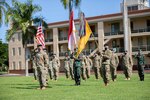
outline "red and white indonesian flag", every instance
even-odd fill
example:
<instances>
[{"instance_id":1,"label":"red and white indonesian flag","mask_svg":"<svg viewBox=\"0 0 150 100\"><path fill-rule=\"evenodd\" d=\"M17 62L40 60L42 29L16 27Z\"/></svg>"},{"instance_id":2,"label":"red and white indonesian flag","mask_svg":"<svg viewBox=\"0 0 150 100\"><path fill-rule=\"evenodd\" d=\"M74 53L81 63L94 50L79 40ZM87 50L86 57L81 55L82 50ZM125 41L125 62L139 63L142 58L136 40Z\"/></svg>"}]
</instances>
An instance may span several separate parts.
<instances>
[{"instance_id":1,"label":"red and white indonesian flag","mask_svg":"<svg viewBox=\"0 0 150 100\"><path fill-rule=\"evenodd\" d=\"M42 27L41 21L40 24L38 27L36 35L36 40L37 44L41 44L44 49L45 47L45 41L43 32Z\"/></svg>"},{"instance_id":2,"label":"red and white indonesian flag","mask_svg":"<svg viewBox=\"0 0 150 100\"><path fill-rule=\"evenodd\" d=\"M68 49L73 52L74 50L75 47L76 49L76 38L75 33L76 31L74 22L73 17L74 15L72 10L70 17L69 26L68 39Z\"/></svg>"}]
</instances>

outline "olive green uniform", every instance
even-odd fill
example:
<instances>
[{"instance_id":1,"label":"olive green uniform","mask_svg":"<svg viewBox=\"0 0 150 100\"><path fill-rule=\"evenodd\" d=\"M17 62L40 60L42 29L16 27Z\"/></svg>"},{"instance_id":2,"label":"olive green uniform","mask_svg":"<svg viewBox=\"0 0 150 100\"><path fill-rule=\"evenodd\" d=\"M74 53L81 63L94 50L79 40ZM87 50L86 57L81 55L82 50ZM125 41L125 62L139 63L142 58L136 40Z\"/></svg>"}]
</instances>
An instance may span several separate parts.
<instances>
[{"instance_id":1,"label":"olive green uniform","mask_svg":"<svg viewBox=\"0 0 150 100\"><path fill-rule=\"evenodd\" d=\"M46 69L45 64L48 64L48 59L46 53L43 51L39 51L38 53L37 51L36 58L36 64L37 68L38 78L40 84L40 88L45 87L47 85L46 82Z\"/></svg>"},{"instance_id":2,"label":"olive green uniform","mask_svg":"<svg viewBox=\"0 0 150 100\"><path fill-rule=\"evenodd\" d=\"M144 81L144 65L145 67L144 63L145 65L144 55L143 54L139 54L135 56L137 60L138 73L140 78L140 81Z\"/></svg>"},{"instance_id":3,"label":"olive green uniform","mask_svg":"<svg viewBox=\"0 0 150 100\"><path fill-rule=\"evenodd\" d=\"M73 66L74 72L75 85L80 85L80 81L82 80L80 80L81 70L81 60L79 59L75 59Z\"/></svg>"},{"instance_id":4,"label":"olive green uniform","mask_svg":"<svg viewBox=\"0 0 150 100\"><path fill-rule=\"evenodd\" d=\"M113 52L111 57L110 64L111 77L113 81L115 81L117 77L117 69L119 62L118 56Z\"/></svg>"},{"instance_id":5,"label":"olive green uniform","mask_svg":"<svg viewBox=\"0 0 150 100\"><path fill-rule=\"evenodd\" d=\"M112 54L113 53L109 50L105 50L103 54L102 67L102 77L105 84L106 86L109 82L110 76L110 61Z\"/></svg>"},{"instance_id":6,"label":"olive green uniform","mask_svg":"<svg viewBox=\"0 0 150 100\"><path fill-rule=\"evenodd\" d=\"M59 59L56 57L55 56L52 60L52 64L54 75L54 80L57 80L58 79L58 75L59 71L60 63Z\"/></svg>"},{"instance_id":7,"label":"olive green uniform","mask_svg":"<svg viewBox=\"0 0 150 100\"><path fill-rule=\"evenodd\" d=\"M126 78L129 79L131 75L131 69L133 64L132 63L131 57L127 54L125 55L123 55L122 58L122 64L124 72Z\"/></svg>"},{"instance_id":8,"label":"olive green uniform","mask_svg":"<svg viewBox=\"0 0 150 100\"><path fill-rule=\"evenodd\" d=\"M70 76L69 61L69 57L65 57L64 61L64 65L66 77L67 78L71 77Z\"/></svg>"}]
</instances>

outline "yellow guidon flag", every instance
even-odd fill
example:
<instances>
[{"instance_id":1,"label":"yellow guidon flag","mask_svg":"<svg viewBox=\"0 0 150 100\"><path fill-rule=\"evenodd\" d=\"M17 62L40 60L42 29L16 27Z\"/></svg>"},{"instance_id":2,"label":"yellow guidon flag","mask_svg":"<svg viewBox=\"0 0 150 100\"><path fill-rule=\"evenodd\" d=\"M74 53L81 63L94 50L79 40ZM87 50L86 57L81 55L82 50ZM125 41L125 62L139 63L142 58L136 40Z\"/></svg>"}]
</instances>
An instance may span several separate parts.
<instances>
[{"instance_id":1,"label":"yellow guidon flag","mask_svg":"<svg viewBox=\"0 0 150 100\"><path fill-rule=\"evenodd\" d=\"M89 25L84 16L84 13L81 12L80 15L80 28L79 32L80 38L78 45L78 50L76 56L77 58L79 55L85 47L87 42L88 42L89 38L92 33L92 32Z\"/></svg>"}]
</instances>

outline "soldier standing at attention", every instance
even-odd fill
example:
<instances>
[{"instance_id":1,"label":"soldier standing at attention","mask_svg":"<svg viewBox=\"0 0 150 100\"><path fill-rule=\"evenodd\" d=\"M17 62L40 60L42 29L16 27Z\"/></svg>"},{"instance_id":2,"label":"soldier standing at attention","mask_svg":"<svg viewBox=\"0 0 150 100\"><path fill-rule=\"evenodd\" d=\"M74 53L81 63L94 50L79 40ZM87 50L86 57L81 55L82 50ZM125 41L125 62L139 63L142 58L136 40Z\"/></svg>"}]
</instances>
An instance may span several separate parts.
<instances>
[{"instance_id":1,"label":"soldier standing at attention","mask_svg":"<svg viewBox=\"0 0 150 100\"><path fill-rule=\"evenodd\" d=\"M119 62L118 56L116 55L114 49L112 51L111 61L110 59L110 65L111 77L113 81L116 81L117 75L117 69Z\"/></svg>"},{"instance_id":2,"label":"soldier standing at attention","mask_svg":"<svg viewBox=\"0 0 150 100\"><path fill-rule=\"evenodd\" d=\"M45 63L46 73L46 81L48 85L48 70L49 64L49 57L47 51L47 49L45 47L43 50L45 53L46 59L47 61L45 62L48 62L48 63Z\"/></svg>"},{"instance_id":3,"label":"soldier standing at attention","mask_svg":"<svg viewBox=\"0 0 150 100\"><path fill-rule=\"evenodd\" d=\"M80 80L81 82L80 78L81 68L81 57L80 56L77 58L75 58L73 66L74 70L74 73L75 85L78 85L76 86L80 85Z\"/></svg>"},{"instance_id":4,"label":"soldier standing at attention","mask_svg":"<svg viewBox=\"0 0 150 100\"><path fill-rule=\"evenodd\" d=\"M36 56L37 50L36 49L31 52L31 57L33 69L34 79L37 80L38 80L37 70L36 61L35 54Z\"/></svg>"},{"instance_id":5,"label":"soldier standing at attention","mask_svg":"<svg viewBox=\"0 0 150 100\"><path fill-rule=\"evenodd\" d=\"M74 73L73 69L74 59L73 54L71 54L69 62L69 66L70 74L73 81L74 79L74 74L73 71Z\"/></svg>"},{"instance_id":6,"label":"soldier standing at attention","mask_svg":"<svg viewBox=\"0 0 150 100\"><path fill-rule=\"evenodd\" d=\"M38 46L38 52L36 54L36 63L38 75L38 79L40 84L40 88L37 89L43 89L41 90L46 89L46 84L47 86L46 81L46 71L45 64L48 64L48 59L45 52L43 50L42 45L38 45L37 48Z\"/></svg>"},{"instance_id":7,"label":"soldier standing at attention","mask_svg":"<svg viewBox=\"0 0 150 100\"><path fill-rule=\"evenodd\" d=\"M94 58L93 67L95 75L95 78L98 79L99 79L100 75L100 70L99 72L100 65L99 60L100 62L100 57L96 54L95 53Z\"/></svg>"},{"instance_id":8,"label":"soldier standing at attention","mask_svg":"<svg viewBox=\"0 0 150 100\"><path fill-rule=\"evenodd\" d=\"M103 55L102 68L102 77L105 84L106 87L109 83L110 71L110 61L112 54L111 50L109 50L108 46L105 46L105 49Z\"/></svg>"},{"instance_id":9,"label":"soldier standing at attention","mask_svg":"<svg viewBox=\"0 0 150 100\"><path fill-rule=\"evenodd\" d=\"M64 65L66 77L67 79L71 76L70 75L69 72L70 74L69 65L69 60L70 60L68 55L67 52L64 60Z\"/></svg>"},{"instance_id":10,"label":"soldier standing at attention","mask_svg":"<svg viewBox=\"0 0 150 100\"><path fill-rule=\"evenodd\" d=\"M123 56L122 57L122 64L125 76L126 77L125 80L130 80L130 78L131 72L130 74L131 70L130 72L131 68L132 64L133 65L131 58L128 54L127 51L125 51Z\"/></svg>"},{"instance_id":11,"label":"soldier standing at attention","mask_svg":"<svg viewBox=\"0 0 150 100\"><path fill-rule=\"evenodd\" d=\"M82 79L86 81L87 77L86 76L86 67L85 63L86 59L85 55L83 55L81 61L81 73Z\"/></svg>"},{"instance_id":12,"label":"soldier standing at attention","mask_svg":"<svg viewBox=\"0 0 150 100\"><path fill-rule=\"evenodd\" d=\"M138 72L140 79L140 81L144 81L144 63L145 65L144 55L143 55L141 50L139 50L137 55L135 55L135 57L137 60L137 64Z\"/></svg>"},{"instance_id":13,"label":"soldier standing at attention","mask_svg":"<svg viewBox=\"0 0 150 100\"><path fill-rule=\"evenodd\" d=\"M86 67L86 77L89 78L90 78L90 69L91 69L93 65L92 60L88 57L90 56L86 56L86 65L85 63Z\"/></svg>"},{"instance_id":14,"label":"soldier standing at attention","mask_svg":"<svg viewBox=\"0 0 150 100\"><path fill-rule=\"evenodd\" d=\"M53 72L52 61L52 57L50 57L49 60L48 72L51 80L53 80Z\"/></svg>"},{"instance_id":15,"label":"soldier standing at attention","mask_svg":"<svg viewBox=\"0 0 150 100\"><path fill-rule=\"evenodd\" d=\"M59 60L56 56L56 54L53 55L52 64L54 75L54 80L56 80L57 82L59 70L60 65L60 61Z\"/></svg>"}]
</instances>

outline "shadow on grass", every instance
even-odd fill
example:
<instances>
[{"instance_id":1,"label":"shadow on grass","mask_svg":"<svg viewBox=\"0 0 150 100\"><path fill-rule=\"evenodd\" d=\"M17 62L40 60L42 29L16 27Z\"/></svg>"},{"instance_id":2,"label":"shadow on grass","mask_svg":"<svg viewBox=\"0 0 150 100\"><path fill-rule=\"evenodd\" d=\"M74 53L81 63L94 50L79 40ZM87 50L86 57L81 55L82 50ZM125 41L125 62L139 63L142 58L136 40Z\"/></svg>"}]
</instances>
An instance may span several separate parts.
<instances>
[{"instance_id":1,"label":"shadow on grass","mask_svg":"<svg viewBox=\"0 0 150 100\"><path fill-rule=\"evenodd\" d=\"M33 89L31 90L39 88L39 86L29 86L27 87L12 87L10 88L21 89ZM52 86L47 86L47 88L52 88Z\"/></svg>"}]
</instances>

